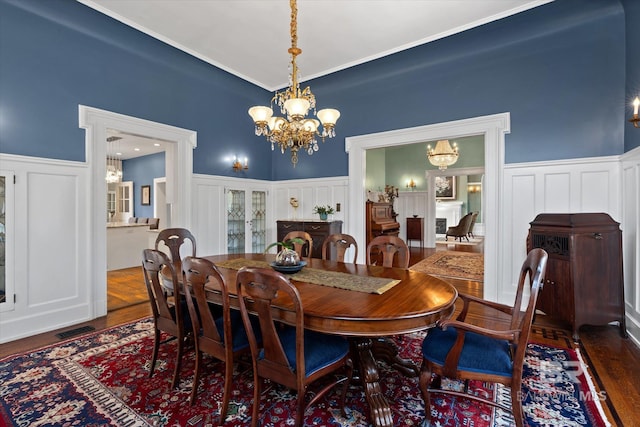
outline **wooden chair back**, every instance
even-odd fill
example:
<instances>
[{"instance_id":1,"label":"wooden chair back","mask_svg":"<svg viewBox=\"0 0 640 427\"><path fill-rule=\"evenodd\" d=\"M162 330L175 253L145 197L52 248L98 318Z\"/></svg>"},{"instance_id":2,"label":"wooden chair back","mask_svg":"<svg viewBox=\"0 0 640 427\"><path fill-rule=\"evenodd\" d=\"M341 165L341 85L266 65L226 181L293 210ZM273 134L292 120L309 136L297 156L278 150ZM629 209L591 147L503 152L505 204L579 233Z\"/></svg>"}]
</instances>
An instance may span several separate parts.
<instances>
[{"instance_id":1,"label":"wooden chair back","mask_svg":"<svg viewBox=\"0 0 640 427\"><path fill-rule=\"evenodd\" d=\"M313 244L313 240L309 233L302 231L291 231L283 238L283 242L286 242L292 239L297 238L303 239L306 243L302 244L294 243L294 249L298 254L301 259L305 259L309 260L312 256Z\"/></svg>"},{"instance_id":2,"label":"wooden chair back","mask_svg":"<svg viewBox=\"0 0 640 427\"><path fill-rule=\"evenodd\" d=\"M348 353L348 345L345 340L347 351L342 357L324 365L311 373L307 373L305 361L305 344L304 311L298 290L285 276L271 269L242 267L237 274L237 288L240 310L251 348L254 376L254 396L252 416L252 426L256 426L258 422L262 379L266 378L283 385L298 392L295 426L302 426L305 410L328 392L332 386L341 382L345 382L342 394L341 402L344 415L344 400L348 384L352 375L352 363ZM308 385L317 379L343 367L347 367L347 377L340 380L333 380L321 390L305 405L305 394ZM275 304L292 308L290 319L294 322L293 326L276 323L272 315L272 308ZM257 316L262 340L262 345L258 343L256 331L250 317L250 312ZM292 337L295 337L295 367L290 362L285 349L292 349ZM323 341L322 334L317 334L317 342L310 343L323 347L322 352L331 346L330 341ZM334 340L341 338L328 336Z\"/></svg>"},{"instance_id":3,"label":"wooden chair back","mask_svg":"<svg viewBox=\"0 0 640 427\"><path fill-rule=\"evenodd\" d=\"M430 403L430 393L435 392L447 394L463 395L452 390L429 388L433 373L451 378L496 382L510 386L512 402L511 408L491 400L486 400L481 397L464 395L474 400L513 412L516 425L520 427L524 425L524 416L520 397L524 360L539 292L542 288L545 274L548 255L543 249L538 248L530 251L521 268L514 305L510 306L460 294L458 295L463 302L462 311L455 320L451 319L438 322L438 327L445 331L449 328L454 331L455 340L452 345L449 338L440 341L437 337L441 334L430 333L433 339L426 338L422 349L445 345L449 348L442 365L424 358L419 382L426 408ZM499 373L494 371L482 371L482 367L475 367L472 371L459 365L465 346L466 334L475 334L488 342L495 343L491 345L485 345L473 352L475 360L486 360L500 356L501 352L496 352L506 341L511 358L511 372ZM471 303L476 303L511 315L509 330L495 330L479 327L465 321ZM520 311L527 285L531 291L525 312ZM470 342L478 342L476 339L469 338ZM489 353L483 356L482 351ZM430 417L427 412L426 419Z\"/></svg>"},{"instance_id":4,"label":"wooden chair back","mask_svg":"<svg viewBox=\"0 0 640 427\"><path fill-rule=\"evenodd\" d=\"M166 254L154 249L144 249L142 257L143 274L151 305L155 331L154 346L149 377L153 375L156 360L159 346L160 330L178 338L178 352L172 384L175 388L179 371L186 326L184 322L185 317L182 292L175 292L173 297L169 300L162 280L167 280L166 276L170 275L171 279L172 289L180 289L180 283L174 265Z\"/></svg>"},{"instance_id":5,"label":"wooden chair back","mask_svg":"<svg viewBox=\"0 0 640 427\"><path fill-rule=\"evenodd\" d=\"M182 262L182 270L184 287L188 292L189 297L186 299L194 331L198 331L195 342L196 348L206 352L221 360L227 360L227 356L231 355L230 349L225 346L224 342L232 342L230 312L229 295L226 284L215 265L206 259L194 257L186 257ZM224 319L224 336L220 335L208 301L205 289L206 285L220 291L222 299L221 311Z\"/></svg>"},{"instance_id":6,"label":"wooden chair back","mask_svg":"<svg viewBox=\"0 0 640 427\"><path fill-rule=\"evenodd\" d=\"M322 260L335 260L339 262L350 262L355 263L357 259L358 251L357 243L351 235L339 233L328 235L324 241L322 247ZM353 259L345 261L345 252L351 247L353 247Z\"/></svg>"},{"instance_id":7,"label":"wooden chair back","mask_svg":"<svg viewBox=\"0 0 640 427\"><path fill-rule=\"evenodd\" d=\"M227 414L233 381L233 363L235 355L249 350L248 344L233 351L234 339L232 330L239 319L232 320L229 292L226 283L216 267L212 262L203 258L191 257L186 257L182 262L182 273L185 292L188 294L187 303L192 323L196 353L196 363L191 395L189 403L194 404L197 392L202 362L202 353L205 352L219 360L223 361L225 365L225 378L222 403L219 414L219 424L223 424ZM215 305L207 300L207 293L205 288L218 290L221 294L222 306ZM222 326L223 332L221 335L216 322L222 318Z\"/></svg>"},{"instance_id":8,"label":"wooden chair back","mask_svg":"<svg viewBox=\"0 0 640 427\"><path fill-rule=\"evenodd\" d=\"M155 249L159 250L161 244L169 248L171 259L176 266L180 266L180 262L183 257L181 254L181 248L187 241L190 242L191 249L190 256L196 256L196 240L190 231L184 228L168 228L160 231L155 242ZM186 256L190 253L185 250ZM179 267L176 271L180 271Z\"/></svg>"},{"instance_id":9,"label":"wooden chair back","mask_svg":"<svg viewBox=\"0 0 640 427\"><path fill-rule=\"evenodd\" d=\"M284 275L270 269L248 268L242 268L237 275L237 289L240 308L250 345L254 361L254 369L261 377L265 377L296 390L303 389L303 376L296 373L304 373L304 314L300 296L298 291ZM271 308L273 302L277 298L284 304L293 304L292 315L295 320L296 356L297 366L290 366L277 330L278 326L273 318ZM249 319L250 310L258 316L264 352L263 357L259 359L260 349L258 345L257 334L254 330ZM248 299L252 300L249 308Z\"/></svg>"},{"instance_id":10,"label":"wooden chair back","mask_svg":"<svg viewBox=\"0 0 640 427\"><path fill-rule=\"evenodd\" d=\"M366 257L368 265L381 265L385 267L391 267L408 268L410 259L410 254L409 249L405 242L400 238L396 236L388 236L382 235L374 238L367 247ZM383 259L380 264L380 257Z\"/></svg>"}]
</instances>

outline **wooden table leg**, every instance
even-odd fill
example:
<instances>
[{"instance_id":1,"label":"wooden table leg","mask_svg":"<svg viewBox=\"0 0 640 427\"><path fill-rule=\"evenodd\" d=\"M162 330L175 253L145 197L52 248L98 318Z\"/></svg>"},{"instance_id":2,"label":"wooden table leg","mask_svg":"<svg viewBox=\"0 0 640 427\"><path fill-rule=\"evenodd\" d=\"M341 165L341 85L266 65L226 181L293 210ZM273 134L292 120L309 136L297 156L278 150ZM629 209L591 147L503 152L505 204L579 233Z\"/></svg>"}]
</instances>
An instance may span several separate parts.
<instances>
[{"instance_id":1,"label":"wooden table leg","mask_svg":"<svg viewBox=\"0 0 640 427\"><path fill-rule=\"evenodd\" d=\"M393 421L391 409L388 402L382 392L379 382L379 373L376 361L372 353L373 341L367 338L362 339L353 339L353 343L357 353L357 364L363 385L366 398L370 408L371 422L373 426L380 427L393 427Z\"/></svg>"},{"instance_id":2,"label":"wooden table leg","mask_svg":"<svg viewBox=\"0 0 640 427\"><path fill-rule=\"evenodd\" d=\"M387 337L373 339L372 350L375 360L381 360L387 363L387 364L407 377L419 377L419 368L413 361L400 358L399 355L399 349L392 339Z\"/></svg>"}]
</instances>

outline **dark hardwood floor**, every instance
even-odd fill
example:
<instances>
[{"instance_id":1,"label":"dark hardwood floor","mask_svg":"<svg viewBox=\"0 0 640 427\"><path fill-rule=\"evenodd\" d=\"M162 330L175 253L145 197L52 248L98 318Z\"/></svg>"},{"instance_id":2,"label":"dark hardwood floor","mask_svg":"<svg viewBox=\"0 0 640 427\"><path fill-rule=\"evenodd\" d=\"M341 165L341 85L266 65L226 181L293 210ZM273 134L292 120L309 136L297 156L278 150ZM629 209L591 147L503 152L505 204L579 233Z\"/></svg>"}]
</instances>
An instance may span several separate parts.
<instances>
[{"instance_id":1,"label":"dark hardwood floor","mask_svg":"<svg viewBox=\"0 0 640 427\"><path fill-rule=\"evenodd\" d=\"M590 373L598 389L604 391L605 400L601 402L609 420L614 426L640 426L640 349L629 339L622 339L617 326L582 327L580 331L581 343L573 343L570 331L551 321L539 317L536 321L532 338L539 342L562 347L578 347L586 362L590 367ZM109 308L108 315L89 322L7 343L0 346L0 357L22 352L61 341L55 334L87 325L99 330L148 316L152 313L146 297L146 292L140 267L109 272L108 302ZM472 252L482 252L482 245L437 245L436 249L411 247L410 266L438 251L449 250ZM479 325L491 328L500 327L506 325L506 317L487 311L476 309L471 311L469 319ZM483 291L482 282L454 279L446 279L462 293L481 296Z\"/></svg>"}]
</instances>

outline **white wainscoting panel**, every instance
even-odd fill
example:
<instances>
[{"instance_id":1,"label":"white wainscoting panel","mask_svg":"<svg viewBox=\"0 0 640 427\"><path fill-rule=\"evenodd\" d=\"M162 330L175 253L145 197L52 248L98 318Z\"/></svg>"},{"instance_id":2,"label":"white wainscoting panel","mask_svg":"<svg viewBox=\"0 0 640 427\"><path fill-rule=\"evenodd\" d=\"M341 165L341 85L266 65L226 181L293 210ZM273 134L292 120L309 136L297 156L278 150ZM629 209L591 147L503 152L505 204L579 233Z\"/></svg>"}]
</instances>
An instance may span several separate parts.
<instances>
[{"instance_id":1,"label":"white wainscoting panel","mask_svg":"<svg viewBox=\"0 0 640 427\"><path fill-rule=\"evenodd\" d=\"M640 148L636 148L622 156L622 224L624 277L626 320L626 327L632 339L640 346Z\"/></svg>"},{"instance_id":2,"label":"white wainscoting panel","mask_svg":"<svg viewBox=\"0 0 640 427\"><path fill-rule=\"evenodd\" d=\"M505 303L513 303L520 268L526 255L526 240L531 221L540 213L560 213L605 212L617 221L621 222L620 183L620 163L618 157L604 157L600 158L556 161L506 165L504 172L504 197L502 233L503 238L501 243L505 249L504 254L512 254L511 259L503 264L498 287L499 300Z\"/></svg>"},{"instance_id":3,"label":"white wainscoting panel","mask_svg":"<svg viewBox=\"0 0 640 427\"><path fill-rule=\"evenodd\" d=\"M106 300L106 295L95 295L95 287L90 279L92 242L89 225L90 213L90 180L87 166L81 163L2 154L0 158L3 170L11 170L15 175L15 227L14 288L16 300L12 310L0 312L0 343L83 322L95 317L93 300Z\"/></svg>"},{"instance_id":4,"label":"white wainscoting panel","mask_svg":"<svg viewBox=\"0 0 640 427\"><path fill-rule=\"evenodd\" d=\"M340 210L329 216L329 220L339 220L344 221L347 215L349 205L347 197L348 191L348 179L344 177L336 177L332 178L320 178L300 180L277 181L272 184L275 192L274 209L275 220L289 220L294 218L294 211L289 202L291 197L296 197L299 205L294 219L310 219L319 220L319 216L313 213L313 208L317 205L331 205L335 210L339 202ZM343 222L343 233L346 231ZM273 234L274 242L276 236Z\"/></svg>"},{"instance_id":5,"label":"white wainscoting panel","mask_svg":"<svg viewBox=\"0 0 640 427\"><path fill-rule=\"evenodd\" d=\"M427 197L428 193L425 191L405 191L399 193L399 197L395 199L394 208L398 215L397 220L400 225L400 233L399 237L406 241L406 218L412 217L414 215L418 215L418 217L426 218L427 208ZM426 228L428 222L425 218L424 224Z\"/></svg>"}]
</instances>

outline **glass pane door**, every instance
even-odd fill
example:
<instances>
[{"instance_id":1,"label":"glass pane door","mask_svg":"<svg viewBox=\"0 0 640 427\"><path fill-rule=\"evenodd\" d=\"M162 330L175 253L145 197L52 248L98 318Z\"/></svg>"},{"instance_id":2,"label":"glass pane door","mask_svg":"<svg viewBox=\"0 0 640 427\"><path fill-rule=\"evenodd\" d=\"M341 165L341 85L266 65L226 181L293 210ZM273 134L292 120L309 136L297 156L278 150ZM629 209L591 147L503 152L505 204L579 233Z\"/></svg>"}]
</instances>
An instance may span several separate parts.
<instances>
[{"instance_id":1,"label":"glass pane door","mask_svg":"<svg viewBox=\"0 0 640 427\"><path fill-rule=\"evenodd\" d=\"M129 218L133 216L134 201L133 198L133 182L129 181L128 182L124 182L116 184L116 221L121 222L127 222Z\"/></svg>"},{"instance_id":2,"label":"glass pane door","mask_svg":"<svg viewBox=\"0 0 640 427\"><path fill-rule=\"evenodd\" d=\"M252 253L262 253L266 247L266 191L252 191L252 209L251 232Z\"/></svg>"},{"instance_id":3,"label":"glass pane door","mask_svg":"<svg viewBox=\"0 0 640 427\"><path fill-rule=\"evenodd\" d=\"M245 218L245 190L227 190L227 230L228 246L227 250L229 254L240 253L245 253L245 237L246 233Z\"/></svg>"},{"instance_id":4,"label":"glass pane door","mask_svg":"<svg viewBox=\"0 0 640 427\"><path fill-rule=\"evenodd\" d=\"M227 190L227 239L228 243L227 248L228 253L244 253L248 252L259 253L263 252L266 246L266 191L261 191Z\"/></svg>"}]
</instances>

